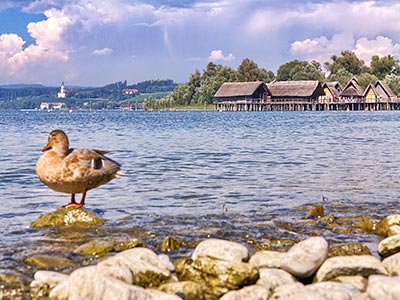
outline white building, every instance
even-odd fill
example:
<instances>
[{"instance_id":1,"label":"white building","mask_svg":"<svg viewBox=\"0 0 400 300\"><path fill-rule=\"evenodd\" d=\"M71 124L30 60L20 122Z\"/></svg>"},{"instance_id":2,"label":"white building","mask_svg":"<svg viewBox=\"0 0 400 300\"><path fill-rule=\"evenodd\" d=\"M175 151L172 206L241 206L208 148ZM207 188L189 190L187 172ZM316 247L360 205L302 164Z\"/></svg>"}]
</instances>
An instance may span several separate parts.
<instances>
[{"instance_id":1,"label":"white building","mask_svg":"<svg viewBox=\"0 0 400 300\"><path fill-rule=\"evenodd\" d=\"M43 110L63 110L67 109L67 107L65 103L63 102L42 102L40 106L40 109Z\"/></svg>"},{"instance_id":2,"label":"white building","mask_svg":"<svg viewBox=\"0 0 400 300\"><path fill-rule=\"evenodd\" d=\"M66 93L64 85L64 82L62 82L60 90L60 92L58 92L57 97L60 98L66 98Z\"/></svg>"}]
</instances>

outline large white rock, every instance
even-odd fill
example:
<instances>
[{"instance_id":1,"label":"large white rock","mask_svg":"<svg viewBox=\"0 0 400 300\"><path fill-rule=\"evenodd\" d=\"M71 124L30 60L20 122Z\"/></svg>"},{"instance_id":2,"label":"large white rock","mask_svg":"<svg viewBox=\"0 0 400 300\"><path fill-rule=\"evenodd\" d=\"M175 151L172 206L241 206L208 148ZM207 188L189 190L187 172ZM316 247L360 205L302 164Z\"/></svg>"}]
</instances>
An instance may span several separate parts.
<instances>
[{"instance_id":1,"label":"large white rock","mask_svg":"<svg viewBox=\"0 0 400 300\"><path fill-rule=\"evenodd\" d=\"M266 288L262 286L258 285L251 285L253 286L248 286L243 288L239 290L230 291L221 297L219 300L268 300L269 294L269 290Z\"/></svg>"},{"instance_id":2,"label":"large white rock","mask_svg":"<svg viewBox=\"0 0 400 300\"><path fill-rule=\"evenodd\" d=\"M61 283L68 280L69 276L58 272L53 271L39 270L34 275L34 279L31 284L31 287L41 286L44 285L48 285L50 289Z\"/></svg>"},{"instance_id":3,"label":"large white rock","mask_svg":"<svg viewBox=\"0 0 400 300\"><path fill-rule=\"evenodd\" d=\"M361 295L360 291L350 284L335 282L320 282L315 284L307 285L306 289L312 292L317 293L323 296L328 299L333 300L349 300L358 299Z\"/></svg>"},{"instance_id":4,"label":"large white rock","mask_svg":"<svg viewBox=\"0 0 400 300\"><path fill-rule=\"evenodd\" d=\"M314 280L319 282L322 281L327 281L340 276L350 276L359 275L365 277L374 274L379 274L388 275L386 270L378 259L372 256L368 255L361 255L359 256L340 256L328 258L321 266L317 272Z\"/></svg>"},{"instance_id":5,"label":"large white rock","mask_svg":"<svg viewBox=\"0 0 400 300\"><path fill-rule=\"evenodd\" d=\"M385 267L389 274L389 275L393 276L400 275L400 252L386 258L382 261L382 265Z\"/></svg>"},{"instance_id":6,"label":"large white rock","mask_svg":"<svg viewBox=\"0 0 400 300\"><path fill-rule=\"evenodd\" d=\"M273 293L269 300L330 300L325 297L317 292L309 290L301 283L297 282L292 284L283 285L275 288Z\"/></svg>"},{"instance_id":7,"label":"large white rock","mask_svg":"<svg viewBox=\"0 0 400 300\"><path fill-rule=\"evenodd\" d=\"M248 249L244 246L238 243L225 240L217 239L208 239L199 243L195 249L192 255L192 259L195 259L199 257L209 257L222 260L233 262L238 262L247 261L249 257Z\"/></svg>"},{"instance_id":8,"label":"large white rock","mask_svg":"<svg viewBox=\"0 0 400 300\"><path fill-rule=\"evenodd\" d=\"M281 268L297 277L301 278L305 278L309 277L314 274L319 267L326 259L328 255L328 243L324 238L320 237L311 237L307 239L296 244L287 252L282 256L281 261Z\"/></svg>"},{"instance_id":9,"label":"large white rock","mask_svg":"<svg viewBox=\"0 0 400 300\"><path fill-rule=\"evenodd\" d=\"M379 275L372 275L369 277L369 281L367 289L368 300L396 300L400 299L400 277L390 277Z\"/></svg>"},{"instance_id":10,"label":"large white rock","mask_svg":"<svg viewBox=\"0 0 400 300\"><path fill-rule=\"evenodd\" d=\"M264 251L259 251L254 254L254 255L250 257L249 264L258 269L263 268L280 268L281 260L281 259L284 254L283 252L274 251L262 250Z\"/></svg>"},{"instance_id":11,"label":"large white rock","mask_svg":"<svg viewBox=\"0 0 400 300\"><path fill-rule=\"evenodd\" d=\"M126 268L130 270L132 274L132 283L144 287L149 287L158 286L163 283L171 280L173 278L164 261L160 260L160 257L151 250L146 248L134 248L122 252L99 263L98 266L110 266Z\"/></svg>"},{"instance_id":12,"label":"large white rock","mask_svg":"<svg viewBox=\"0 0 400 300\"><path fill-rule=\"evenodd\" d=\"M400 251L400 234L397 234L384 239L379 243L378 248L378 252L380 256L385 257L389 256L396 253Z\"/></svg>"},{"instance_id":13,"label":"large white rock","mask_svg":"<svg viewBox=\"0 0 400 300\"><path fill-rule=\"evenodd\" d=\"M295 278L289 273L285 271L280 269L263 268L259 270L259 279L256 284L263 286L269 290L273 290L278 287L284 285L291 284L296 282Z\"/></svg>"}]
</instances>

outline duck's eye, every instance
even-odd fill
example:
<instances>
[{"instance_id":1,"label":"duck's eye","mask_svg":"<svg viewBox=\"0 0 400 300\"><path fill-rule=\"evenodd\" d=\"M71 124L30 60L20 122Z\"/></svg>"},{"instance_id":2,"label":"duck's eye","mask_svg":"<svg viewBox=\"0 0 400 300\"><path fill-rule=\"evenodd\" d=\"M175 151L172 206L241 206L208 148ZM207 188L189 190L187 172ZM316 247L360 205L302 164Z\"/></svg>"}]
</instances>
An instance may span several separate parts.
<instances>
[{"instance_id":1,"label":"duck's eye","mask_svg":"<svg viewBox=\"0 0 400 300\"><path fill-rule=\"evenodd\" d=\"M94 169L99 169L103 168L104 164L104 163L103 159L92 159L91 162L91 168Z\"/></svg>"}]
</instances>

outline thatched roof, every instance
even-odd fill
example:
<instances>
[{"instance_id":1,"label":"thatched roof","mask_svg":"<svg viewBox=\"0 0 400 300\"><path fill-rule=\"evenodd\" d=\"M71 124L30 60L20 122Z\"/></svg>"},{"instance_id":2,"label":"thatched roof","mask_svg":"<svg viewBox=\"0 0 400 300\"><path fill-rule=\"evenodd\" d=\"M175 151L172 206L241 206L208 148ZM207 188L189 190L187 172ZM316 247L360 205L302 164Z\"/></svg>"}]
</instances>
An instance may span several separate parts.
<instances>
[{"instance_id":1,"label":"thatched roof","mask_svg":"<svg viewBox=\"0 0 400 300\"><path fill-rule=\"evenodd\" d=\"M380 80L375 83L375 87L378 91L381 86L381 88L390 98L396 97L395 93L394 93L388 85L384 81Z\"/></svg>"},{"instance_id":2,"label":"thatched roof","mask_svg":"<svg viewBox=\"0 0 400 300\"><path fill-rule=\"evenodd\" d=\"M268 84L268 89L270 90L273 97L310 97L313 95L317 88L321 88L319 81L313 81L276 81Z\"/></svg>"},{"instance_id":3,"label":"thatched roof","mask_svg":"<svg viewBox=\"0 0 400 300\"><path fill-rule=\"evenodd\" d=\"M335 97L338 97L340 93L340 86L339 82L326 82L323 87L325 88L326 87L330 90L331 94Z\"/></svg>"},{"instance_id":4,"label":"thatched roof","mask_svg":"<svg viewBox=\"0 0 400 300\"><path fill-rule=\"evenodd\" d=\"M351 96L362 97L363 95L363 90L362 88L355 77L353 77L347 84L344 88L342 92L340 94L341 97L353 97Z\"/></svg>"},{"instance_id":5,"label":"thatched roof","mask_svg":"<svg viewBox=\"0 0 400 300\"><path fill-rule=\"evenodd\" d=\"M259 81L255 81L253 82L227 82L223 83L217 91L214 96L216 98L239 97L241 97L252 96L257 90L260 86L265 86L265 90L267 90L266 86L263 82Z\"/></svg>"}]
</instances>

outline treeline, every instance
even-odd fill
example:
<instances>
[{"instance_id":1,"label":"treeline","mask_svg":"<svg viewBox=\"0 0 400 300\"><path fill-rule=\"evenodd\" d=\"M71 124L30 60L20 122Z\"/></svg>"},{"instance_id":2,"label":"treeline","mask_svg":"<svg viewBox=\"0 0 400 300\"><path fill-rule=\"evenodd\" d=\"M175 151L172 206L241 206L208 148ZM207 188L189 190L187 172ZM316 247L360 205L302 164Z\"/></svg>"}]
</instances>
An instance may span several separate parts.
<instances>
[{"instance_id":1,"label":"treeline","mask_svg":"<svg viewBox=\"0 0 400 300\"><path fill-rule=\"evenodd\" d=\"M177 85L174 81L170 79L165 79L167 80L151 80L145 81L131 85L127 86L127 88L138 89L140 93L154 93L165 92L169 92L173 91L176 87Z\"/></svg>"},{"instance_id":2,"label":"treeline","mask_svg":"<svg viewBox=\"0 0 400 300\"><path fill-rule=\"evenodd\" d=\"M255 81L260 80L268 83L274 80L280 81L299 80L318 80L323 83L325 82L338 81L343 88L351 78L355 75L363 89L367 87L369 83L374 83L378 80L384 80L396 95L400 96L400 62L390 55L382 57L377 56L373 56L368 67L363 60L357 57L354 52L346 50L341 52L340 56L333 55L330 62L326 62L322 65L316 61L306 61L294 60L286 63L280 66L275 74L271 71L261 68L253 61L247 58L245 58L236 70L226 66L209 62L206 68L201 73L198 69L190 75L188 82L177 86L171 94L157 101L151 99L145 102L145 109L160 109L178 106L187 106L213 104L214 100L213 96L223 82L238 82Z\"/></svg>"}]
</instances>

